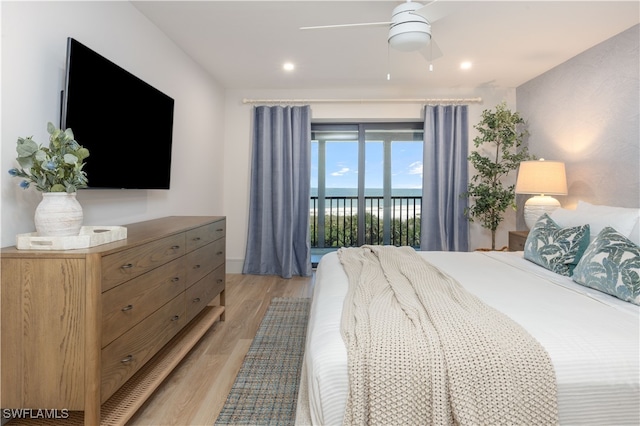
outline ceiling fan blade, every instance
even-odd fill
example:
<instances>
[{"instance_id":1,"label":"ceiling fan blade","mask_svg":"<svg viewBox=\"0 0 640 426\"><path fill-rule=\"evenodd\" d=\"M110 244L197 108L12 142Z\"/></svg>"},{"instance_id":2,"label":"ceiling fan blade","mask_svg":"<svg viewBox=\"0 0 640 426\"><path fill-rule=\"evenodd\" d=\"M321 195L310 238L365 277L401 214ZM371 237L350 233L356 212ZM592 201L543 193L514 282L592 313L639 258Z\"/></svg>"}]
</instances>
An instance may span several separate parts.
<instances>
[{"instance_id":1,"label":"ceiling fan blade","mask_svg":"<svg viewBox=\"0 0 640 426\"><path fill-rule=\"evenodd\" d=\"M441 13L436 13L436 11L430 9L434 4L438 2L438 0L434 0L411 12L412 14L416 14L428 20L429 23L433 23L445 16ZM435 8L438 9L438 7Z\"/></svg>"},{"instance_id":2,"label":"ceiling fan blade","mask_svg":"<svg viewBox=\"0 0 640 426\"><path fill-rule=\"evenodd\" d=\"M419 8L415 10L411 13L416 14L417 14L427 18L426 14L429 7L438 1L439 0L433 0L423 5Z\"/></svg>"},{"instance_id":3,"label":"ceiling fan blade","mask_svg":"<svg viewBox=\"0 0 640 426\"><path fill-rule=\"evenodd\" d=\"M324 29L341 28L352 27L375 26L382 26L386 25L387 26L391 24L391 22L373 22L371 23L364 23L342 24L333 25L315 26L301 27L298 29L303 30Z\"/></svg>"},{"instance_id":4,"label":"ceiling fan blade","mask_svg":"<svg viewBox=\"0 0 640 426\"><path fill-rule=\"evenodd\" d=\"M419 50L420 54L429 62L431 62L443 56L443 54L440 48L437 44L433 37L427 46Z\"/></svg>"}]
</instances>

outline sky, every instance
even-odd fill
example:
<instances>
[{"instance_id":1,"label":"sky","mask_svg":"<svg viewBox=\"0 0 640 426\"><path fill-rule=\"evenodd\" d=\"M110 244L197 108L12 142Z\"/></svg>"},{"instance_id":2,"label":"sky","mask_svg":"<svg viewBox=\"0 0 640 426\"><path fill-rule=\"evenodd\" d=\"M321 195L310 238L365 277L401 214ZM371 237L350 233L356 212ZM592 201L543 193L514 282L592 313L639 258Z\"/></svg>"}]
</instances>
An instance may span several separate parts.
<instances>
[{"instance_id":1,"label":"sky","mask_svg":"<svg viewBox=\"0 0 640 426\"><path fill-rule=\"evenodd\" d=\"M327 142L326 155L326 188L357 188L358 176L358 150L356 140L346 142ZM412 142L391 142L391 162L392 188L422 188L422 141ZM383 143L367 141L365 150L365 188L383 188ZM318 143L312 143L312 167L311 188L317 188L318 182Z\"/></svg>"}]
</instances>

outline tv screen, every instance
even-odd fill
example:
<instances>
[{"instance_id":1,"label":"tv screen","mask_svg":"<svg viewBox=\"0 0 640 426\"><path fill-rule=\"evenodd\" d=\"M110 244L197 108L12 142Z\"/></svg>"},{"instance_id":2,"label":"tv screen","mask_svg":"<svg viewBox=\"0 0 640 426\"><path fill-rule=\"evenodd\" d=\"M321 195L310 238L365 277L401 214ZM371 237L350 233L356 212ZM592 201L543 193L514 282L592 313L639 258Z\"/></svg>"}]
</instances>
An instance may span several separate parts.
<instances>
[{"instance_id":1,"label":"tv screen","mask_svg":"<svg viewBox=\"0 0 640 426\"><path fill-rule=\"evenodd\" d=\"M87 174L89 188L144 189L170 189L170 180L174 103L173 99L74 39L67 38L67 63L65 87L62 100L61 129L71 128L77 142L91 151L84 168Z\"/></svg>"}]
</instances>

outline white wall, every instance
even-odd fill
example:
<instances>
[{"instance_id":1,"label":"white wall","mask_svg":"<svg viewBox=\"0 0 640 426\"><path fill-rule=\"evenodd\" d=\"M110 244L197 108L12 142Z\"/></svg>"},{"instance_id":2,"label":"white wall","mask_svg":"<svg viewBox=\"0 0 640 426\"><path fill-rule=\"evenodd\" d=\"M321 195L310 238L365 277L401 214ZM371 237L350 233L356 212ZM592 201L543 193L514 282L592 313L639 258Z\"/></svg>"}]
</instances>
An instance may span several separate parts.
<instances>
[{"instance_id":1,"label":"white wall","mask_svg":"<svg viewBox=\"0 0 640 426\"><path fill-rule=\"evenodd\" d=\"M40 2L8 2L2 1L2 120L0 162L0 177L1 247L15 245L15 234L34 232L33 215L41 196L35 189L21 190L18 179L10 177L6 171L16 166L16 141L19 136L33 136L38 143L48 144L47 122L59 123L60 95L64 82L66 39L71 36L175 99L175 110L171 189L167 191L153 190L80 190L78 198L84 209L84 225L108 225L125 224L168 215L223 215L224 119L224 92L220 86L132 5L126 1ZM105 130L121 139L113 122L105 122ZM114 163L114 173L123 173ZM153 162L150 157L140 162Z\"/></svg>"},{"instance_id":2,"label":"white wall","mask_svg":"<svg viewBox=\"0 0 640 426\"><path fill-rule=\"evenodd\" d=\"M469 98L482 97L483 103L469 105L470 138L469 142L470 150L474 149L472 141L476 133L472 126L480 120L481 112L485 109L492 109L504 99L511 108L515 108L515 90L477 89L459 89L439 90L416 88L415 90L395 91L380 89L322 90L228 90L226 94L225 113L225 155L224 202L229 232L234 238L227 238L227 262L228 272L241 272L247 240L248 213L251 149L252 105L242 103L243 99L314 99L411 98ZM313 122L318 122L335 120L342 121L423 120L423 106L419 104L398 104L394 103L376 104L367 103L345 104L311 104ZM470 248L490 247L491 241L490 232L472 223ZM504 221L498 230L497 245L501 247L507 244L509 230L515 229L515 212L508 211Z\"/></svg>"},{"instance_id":3,"label":"white wall","mask_svg":"<svg viewBox=\"0 0 640 426\"><path fill-rule=\"evenodd\" d=\"M569 195L557 198L564 207L573 208L580 199L591 203L627 207L640 207L640 117L640 24L635 26L599 44L517 88L517 109L528 119L531 135L529 143L532 153L550 160L565 161ZM518 218L518 228L527 229L522 219Z\"/></svg>"}]
</instances>

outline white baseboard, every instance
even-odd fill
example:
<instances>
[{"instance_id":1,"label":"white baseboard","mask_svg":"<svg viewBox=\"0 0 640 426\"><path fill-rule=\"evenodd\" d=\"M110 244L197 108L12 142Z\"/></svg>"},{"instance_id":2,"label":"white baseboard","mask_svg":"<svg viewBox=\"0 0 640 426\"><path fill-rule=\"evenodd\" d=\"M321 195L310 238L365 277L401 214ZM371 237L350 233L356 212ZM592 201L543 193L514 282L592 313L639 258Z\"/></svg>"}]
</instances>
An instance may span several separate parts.
<instances>
[{"instance_id":1,"label":"white baseboard","mask_svg":"<svg viewBox=\"0 0 640 426\"><path fill-rule=\"evenodd\" d=\"M244 259L231 259L227 258L226 261L226 266L225 264L226 269L225 272L228 273L232 273L237 274L242 273L243 266L244 262Z\"/></svg>"}]
</instances>

